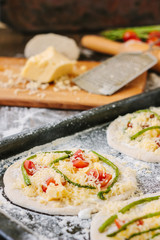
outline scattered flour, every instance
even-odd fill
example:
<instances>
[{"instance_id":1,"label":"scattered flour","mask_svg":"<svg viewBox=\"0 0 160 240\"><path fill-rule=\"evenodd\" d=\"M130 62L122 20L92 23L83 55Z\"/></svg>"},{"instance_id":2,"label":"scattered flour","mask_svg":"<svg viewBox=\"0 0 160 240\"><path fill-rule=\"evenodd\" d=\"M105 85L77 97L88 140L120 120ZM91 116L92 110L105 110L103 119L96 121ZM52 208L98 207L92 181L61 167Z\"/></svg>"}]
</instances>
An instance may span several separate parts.
<instances>
[{"instance_id":1,"label":"scattered flour","mask_svg":"<svg viewBox=\"0 0 160 240\"><path fill-rule=\"evenodd\" d=\"M160 178L158 178L160 170L160 163L146 163L139 161L120 153L115 150L111 149L108 145L106 139L106 128L109 124L105 124L94 128L89 129L71 136L58 139L48 144L37 147L8 159L0 161L0 175L2 176L6 168L21 157L25 157L38 151L47 151L55 149L66 149L73 148L92 149L99 152L111 154L121 159L122 163L123 163L127 166L129 166L137 172L137 178L140 188L143 193L150 193L160 191ZM52 216L41 214L18 207L7 201L3 196L1 190L0 195L0 211L2 211L11 218L19 222L35 234L39 234L41 239L64 240L89 240L90 219L81 219L89 217L89 209L84 212L80 213L79 217L77 216ZM155 183L155 175L157 180ZM147 171L150 169L150 172Z\"/></svg>"}]
</instances>

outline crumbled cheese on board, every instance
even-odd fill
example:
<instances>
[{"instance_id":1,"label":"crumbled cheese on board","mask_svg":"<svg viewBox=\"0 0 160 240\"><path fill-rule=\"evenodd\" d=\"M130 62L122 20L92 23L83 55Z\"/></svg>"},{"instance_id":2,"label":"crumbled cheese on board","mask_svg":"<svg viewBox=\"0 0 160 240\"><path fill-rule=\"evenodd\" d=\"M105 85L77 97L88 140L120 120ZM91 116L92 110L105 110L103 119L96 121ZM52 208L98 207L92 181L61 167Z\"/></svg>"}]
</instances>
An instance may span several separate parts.
<instances>
[{"instance_id":1,"label":"crumbled cheese on board","mask_svg":"<svg viewBox=\"0 0 160 240\"><path fill-rule=\"evenodd\" d=\"M46 89L51 85L47 83L46 84L32 81L32 80L25 79L21 77L20 76L20 70L19 73L15 74L13 70L4 70L4 72L0 72L0 76L2 76L4 77L0 79L0 87L3 88L15 88L14 93L16 95L20 94L18 93L27 92L29 96L30 95L35 95L38 97L43 98L45 97L45 93L43 92L42 94L42 91ZM57 79L56 79L54 83L52 83L53 88L53 92L56 92L64 90L68 90L74 92L80 91L80 88L72 83L72 78L75 76L73 75L65 75L61 77Z\"/></svg>"},{"instance_id":2,"label":"crumbled cheese on board","mask_svg":"<svg viewBox=\"0 0 160 240\"><path fill-rule=\"evenodd\" d=\"M1 71L0 69L0 88L11 88L15 89L13 94L17 95L24 92L28 93L28 95L35 95L39 98L44 98L46 94L44 90L44 93L43 90L47 89L51 86L53 86L53 88L49 88L54 91L52 92L57 92L66 90L75 93L81 89L73 83L72 84L72 79L87 70L87 67L84 65L79 66L75 65L72 72L73 73L65 74L53 80L55 81L51 83L43 83L22 77L21 72L23 68L18 66L11 69L10 69L7 64Z\"/></svg>"}]
</instances>

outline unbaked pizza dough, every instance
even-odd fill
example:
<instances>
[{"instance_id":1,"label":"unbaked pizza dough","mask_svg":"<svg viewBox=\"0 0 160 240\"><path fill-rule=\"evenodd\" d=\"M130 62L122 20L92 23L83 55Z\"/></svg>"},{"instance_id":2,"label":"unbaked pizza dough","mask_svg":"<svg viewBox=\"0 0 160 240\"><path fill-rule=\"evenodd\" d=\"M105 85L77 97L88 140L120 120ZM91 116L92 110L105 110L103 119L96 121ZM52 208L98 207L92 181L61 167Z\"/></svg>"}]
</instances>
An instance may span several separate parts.
<instances>
[{"instance_id":1,"label":"unbaked pizza dough","mask_svg":"<svg viewBox=\"0 0 160 240\"><path fill-rule=\"evenodd\" d=\"M132 113L127 114L123 116L120 116L112 122L109 126L107 130L107 140L109 145L119 151L127 155L137 159L149 162L160 162L160 108L151 107L150 109L142 110ZM154 128L146 131L134 139L132 141L131 137L138 133L140 131L150 127ZM154 129L155 125L157 128Z\"/></svg>"},{"instance_id":2,"label":"unbaked pizza dough","mask_svg":"<svg viewBox=\"0 0 160 240\"><path fill-rule=\"evenodd\" d=\"M96 214L92 219L90 232L91 240L119 240L130 239L129 237L133 234L148 230L160 226L160 214L159 209L160 203L160 199L154 199L155 195L160 197L160 192L153 194L147 194L142 196L138 198L132 198L126 201L116 201L110 202L104 206L103 210ZM129 204L139 200L147 198L151 198L152 196L152 200L147 202L147 201L130 208L130 210L124 213L118 212L123 208ZM136 218L140 218L140 221L136 221L132 224L128 225L128 226L125 230L118 233L114 236L110 237L106 235L113 233L118 230L121 226ZM148 240L151 236L160 231L158 230L156 231L152 231L148 233L138 235L132 238L135 240ZM117 215L116 221L114 218L113 223L109 225L105 228L103 232L100 232L99 229L105 221L109 219L112 215ZM157 215L150 218L146 219L141 218L142 216L147 215L151 213L159 213ZM156 240L160 239L160 235L154 238Z\"/></svg>"},{"instance_id":3,"label":"unbaked pizza dough","mask_svg":"<svg viewBox=\"0 0 160 240\"><path fill-rule=\"evenodd\" d=\"M77 215L82 210L93 212L97 212L110 200L117 200L126 199L134 194L137 188L137 184L135 174L133 170L120 164L120 161L112 156L106 155L107 158L118 167L120 174L117 182L112 187L110 192L104 195L107 200L102 200L96 195L100 191L105 191L112 183L115 176L115 172L114 169L99 159L97 155L90 151L86 150L82 152L84 162L87 166L80 168L75 167L75 162L77 165L77 160L81 160L81 155L76 156L78 150L72 150L71 156L50 165L56 159L62 158L67 154L63 152L58 153L54 152L41 152L37 153L33 156L19 160L9 167L4 174L4 192L11 202L25 208L44 213L55 215L53 214L66 215ZM24 168L24 163L27 159L28 164L30 160L34 164L35 168L31 169L33 175L26 175L29 177L30 185L26 185L22 171L22 165ZM68 179L75 183L95 187L95 189L91 189L75 186L67 181L60 173L56 171L53 167L57 169L67 176ZM100 172L104 174L102 178L111 175L111 179L105 186L101 187L102 182L99 181ZM99 174L95 176L94 173L89 174L91 169L96 169ZM55 179L52 181L49 179Z\"/></svg>"}]
</instances>

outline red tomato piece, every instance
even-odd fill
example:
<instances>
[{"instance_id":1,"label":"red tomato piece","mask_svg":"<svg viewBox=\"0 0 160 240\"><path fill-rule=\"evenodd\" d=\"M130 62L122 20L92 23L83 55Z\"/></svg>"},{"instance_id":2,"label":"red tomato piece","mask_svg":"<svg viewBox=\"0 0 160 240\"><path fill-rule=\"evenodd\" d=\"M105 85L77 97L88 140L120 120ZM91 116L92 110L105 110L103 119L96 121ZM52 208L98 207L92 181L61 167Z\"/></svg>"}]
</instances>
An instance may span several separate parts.
<instances>
[{"instance_id":1,"label":"red tomato piece","mask_svg":"<svg viewBox=\"0 0 160 240\"><path fill-rule=\"evenodd\" d=\"M155 31L151 31L149 34L149 37L148 38L152 37L156 37L160 38L160 31L156 30Z\"/></svg>"},{"instance_id":2,"label":"red tomato piece","mask_svg":"<svg viewBox=\"0 0 160 240\"><path fill-rule=\"evenodd\" d=\"M58 185L52 177L50 177L50 178L46 180L45 185L42 185L42 188L43 192L46 192L47 189L47 185L48 187L50 183L54 183L55 187L56 186Z\"/></svg>"},{"instance_id":3,"label":"red tomato piece","mask_svg":"<svg viewBox=\"0 0 160 240\"><path fill-rule=\"evenodd\" d=\"M145 124L141 125L143 129L149 127L149 125L148 124Z\"/></svg>"},{"instance_id":4,"label":"red tomato piece","mask_svg":"<svg viewBox=\"0 0 160 240\"><path fill-rule=\"evenodd\" d=\"M29 160L25 160L24 165L24 167L28 175L32 175L30 176L34 175L35 171L36 173L36 168L35 164L31 161Z\"/></svg>"},{"instance_id":5,"label":"red tomato piece","mask_svg":"<svg viewBox=\"0 0 160 240\"><path fill-rule=\"evenodd\" d=\"M151 113L150 118L154 118L155 116L156 115L152 114Z\"/></svg>"},{"instance_id":6,"label":"red tomato piece","mask_svg":"<svg viewBox=\"0 0 160 240\"><path fill-rule=\"evenodd\" d=\"M143 225L144 223L143 219L141 219L137 221L137 226Z\"/></svg>"},{"instance_id":7,"label":"red tomato piece","mask_svg":"<svg viewBox=\"0 0 160 240\"><path fill-rule=\"evenodd\" d=\"M84 153L81 149L78 149L71 158L71 160L73 164L74 167L79 168L83 168L88 166L90 164L85 160Z\"/></svg>"},{"instance_id":8,"label":"red tomato piece","mask_svg":"<svg viewBox=\"0 0 160 240\"><path fill-rule=\"evenodd\" d=\"M147 41L148 44L155 44L156 46L160 46L160 38L155 36L151 37L149 37Z\"/></svg>"},{"instance_id":9,"label":"red tomato piece","mask_svg":"<svg viewBox=\"0 0 160 240\"><path fill-rule=\"evenodd\" d=\"M159 148L160 146L160 133L155 140L155 142Z\"/></svg>"},{"instance_id":10,"label":"red tomato piece","mask_svg":"<svg viewBox=\"0 0 160 240\"><path fill-rule=\"evenodd\" d=\"M84 168L88 166L89 164L89 163L82 160L76 160L74 161L73 162L73 166L77 168Z\"/></svg>"},{"instance_id":11,"label":"red tomato piece","mask_svg":"<svg viewBox=\"0 0 160 240\"><path fill-rule=\"evenodd\" d=\"M89 177L89 175L93 176L96 180L95 184L96 182L96 184L100 184L102 188L103 187L106 186L111 179L112 179L112 175L110 174L108 174L102 170L95 169L91 169L86 172L86 173Z\"/></svg>"},{"instance_id":12,"label":"red tomato piece","mask_svg":"<svg viewBox=\"0 0 160 240\"><path fill-rule=\"evenodd\" d=\"M74 159L76 160L80 158L81 160L85 160L84 156L84 152L80 149L78 149L73 155Z\"/></svg>"},{"instance_id":13,"label":"red tomato piece","mask_svg":"<svg viewBox=\"0 0 160 240\"><path fill-rule=\"evenodd\" d=\"M139 40L140 42L140 40L137 35L136 32L135 32L132 30L128 30L126 31L125 31L123 35L123 39L124 41L133 40Z\"/></svg>"},{"instance_id":14,"label":"red tomato piece","mask_svg":"<svg viewBox=\"0 0 160 240\"><path fill-rule=\"evenodd\" d=\"M128 129L129 127L132 128L133 126L134 125L130 122L128 122L127 125Z\"/></svg>"},{"instance_id":15,"label":"red tomato piece","mask_svg":"<svg viewBox=\"0 0 160 240\"><path fill-rule=\"evenodd\" d=\"M115 219L114 221L118 229L120 229L122 226L123 224L124 226L125 222L124 220Z\"/></svg>"}]
</instances>

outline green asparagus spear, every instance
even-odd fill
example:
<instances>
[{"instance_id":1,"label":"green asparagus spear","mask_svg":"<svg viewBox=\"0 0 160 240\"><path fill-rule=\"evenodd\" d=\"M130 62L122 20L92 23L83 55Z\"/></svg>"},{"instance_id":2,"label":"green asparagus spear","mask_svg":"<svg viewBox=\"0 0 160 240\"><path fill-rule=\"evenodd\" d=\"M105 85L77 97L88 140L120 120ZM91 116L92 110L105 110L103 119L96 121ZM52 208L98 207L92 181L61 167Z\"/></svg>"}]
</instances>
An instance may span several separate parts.
<instances>
[{"instance_id":1,"label":"green asparagus spear","mask_svg":"<svg viewBox=\"0 0 160 240\"><path fill-rule=\"evenodd\" d=\"M67 154L69 154L73 152L68 150L64 150L60 151L62 150L56 150L58 151L54 151L54 153L63 153L63 152Z\"/></svg>"},{"instance_id":2,"label":"green asparagus spear","mask_svg":"<svg viewBox=\"0 0 160 240\"><path fill-rule=\"evenodd\" d=\"M108 237L112 237L125 230L126 230L127 227L132 224L138 221L139 220L151 218L155 216L160 216L160 212L153 212L155 213L150 213L142 216L140 217L135 218L128 222L121 226L123 227L120 228L116 231L112 233L107 235Z\"/></svg>"},{"instance_id":3,"label":"green asparagus spear","mask_svg":"<svg viewBox=\"0 0 160 240\"><path fill-rule=\"evenodd\" d=\"M92 151L94 154L98 156L101 161L105 162L105 163L113 168L115 172L115 176L110 186L104 191L102 191L98 192L97 196L102 200L105 200L104 194L106 194L110 191L113 186L117 181L119 176L119 170L117 166L106 158L94 151Z\"/></svg>"},{"instance_id":4,"label":"green asparagus spear","mask_svg":"<svg viewBox=\"0 0 160 240\"><path fill-rule=\"evenodd\" d=\"M58 151L53 151L53 153L63 153L70 154L73 152L71 151L65 150L61 151L57 150ZM35 154L31 156L26 159L27 160L29 160L34 158L38 155L36 154ZM51 153L52 151L48 152L41 152L44 153Z\"/></svg>"},{"instance_id":5,"label":"green asparagus spear","mask_svg":"<svg viewBox=\"0 0 160 240\"><path fill-rule=\"evenodd\" d=\"M110 30L106 30L102 32L101 31L101 35L109 39L114 40L122 40L123 38L124 33L129 30L133 30L137 35L140 39L144 39L144 40L148 38L148 34L152 31L160 31L160 25L155 25L151 26L145 26L135 27L125 28L121 28Z\"/></svg>"},{"instance_id":6,"label":"green asparagus spear","mask_svg":"<svg viewBox=\"0 0 160 240\"><path fill-rule=\"evenodd\" d=\"M160 129L160 126L153 126L143 129L130 137L131 140L134 140L141 135L147 131L154 129Z\"/></svg>"},{"instance_id":7,"label":"green asparagus spear","mask_svg":"<svg viewBox=\"0 0 160 240\"><path fill-rule=\"evenodd\" d=\"M69 154L73 151L63 150L58 150L54 151L44 152L45 153L53 153L51 152L56 153L64 153Z\"/></svg>"},{"instance_id":8,"label":"green asparagus spear","mask_svg":"<svg viewBox=\"0 0 160 240\"><path fill-rule=\"evenodd\" d=\"M131 235L126 240L130 240L132 238L136 236L139 236L146 233L151 232L160 229L160 226L154 228L152 228L145 231L138 232ZM154 235L151 238L153 238ZM160 233L158 234L157 235L159 235ZM155 234L156 235L156 234ZM155 237L156 237L156 236Z\"/></svg>"},{"instance_id":9,"label":"green asparagus spear","mask_svg":"<svg viewBox=\"0 0 160 240\"><path fill-rule=\"evenodd\" d=\"M28 175L24 166L24 161L21 166L21 169L24 181L27 186L31 185L31 182Z\"/></svg>"},{"instance_id":10,"label":"green asparagus spear","mask_svg":"<svg viewBox=\"0 0 160 240\"><path fill-rule=\"evenodd\" d=\"M58 169L54 166L51 167L58 173L69 183L80 188L97 189L93 186L86 185L82 185L78 183L76 183L72 181L64 174Z\"/></svg>"},{"instance_id":11,"label":"green asparagus spear","mask_svg":"<svg viewBox=\"0 0 160 240\"><path fill-rule=\"evenodd\" d=\"M153 114L157 117L158 120L160 120L160 115L159 115L155 112L149 109L141 109L143 110L139 110L134 113L148 112L152 113Z\"/></svg>"},{"instance_id":12,"label":"green asparagus spear","mask_svg":"<svg viewBox=\"0 0 160 240\"><path fill-rule=\"evenodd\" d=\"M65 155L58 158L52 161L49 165L50 167L54 164L60 161L60 160L64 160L70 157L72 155L70 154L65 154Z\"/></svg>"},{"instance_id":13,"label":"green asparagus spear","mask_svg":"<svg viewBox=\"0 0 160 240\"><path fill-rule=\"evenodd\" d=\"M27 158L26 160L29 160L34 158L38 155L34 154L36 155L33 155Z\"/></svg>"},{"instance_id":14,"label":"green asparagus spear","mask_svg":"<svg viewBox=\"0 0 160 240\"><path fill-rule=\"evenodd\" d=\"M152 235L151 239L153 239L158 236L160 235L160 232L157 232L159 233L154 233L156 234Z\"/></svg>"},{"instance_id":15,"label":"green asparagus spear","mask_svg":"<svg viewBox=\"0 0 160 240\"><path fill-rule=\"evenodd\" d=\"M129 204L124 207L117 212L119 212L123 214L128 211L132 208L138 205L148 202L155 201L153 200L158 200L160 197L160 195L156 196L146 198L140 199ZM106 220L99 228L99 232L102 232L100 233L104 232L107 227L111 225L114 221L114 220L118 218L117 214L113 215Z\"/></svg>"}]
</instances>

